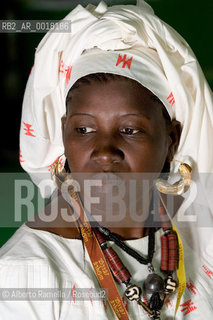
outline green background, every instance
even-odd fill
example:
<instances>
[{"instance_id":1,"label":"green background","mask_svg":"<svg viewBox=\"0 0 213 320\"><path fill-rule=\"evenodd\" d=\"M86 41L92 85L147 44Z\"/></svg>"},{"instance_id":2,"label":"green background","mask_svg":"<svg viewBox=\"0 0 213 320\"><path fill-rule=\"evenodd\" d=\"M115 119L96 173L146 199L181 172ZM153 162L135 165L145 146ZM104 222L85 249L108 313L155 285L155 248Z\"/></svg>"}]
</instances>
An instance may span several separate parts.
<instances>
[{"instance_id":1,"label":"green background","mask_svg":"<svg viewBox=\"0 0 213 320\"><path fill-rule=\"evenodd\" d=\"M1 87L1 119L2 123L1 127L1 139L0 160L1 172L6 173L23 172L19 164L18 158L19 152L19 131L21 112L21 108L25 85L33 63L35 49L42 38L44 34L39 33L35 34L24 33L20 34L15 33L11 34L0 34L1 40L2 55L0 87ZM155 0L151 1L147 1L153 8L156 14L163 20L169 24L182 35L192 48L202 68L211 88L213 87L213 68L212 59L213 55L212 40L212 20L213 4L212 0L197 1L189 0ZM10 1L4 2L1 17L2 20L9 19L41 19L60 20L71 10L78 4L85 5L89 3L98 4L99 1L90 0L86 1L34 0ZM12 184L10 184L13 175L0 175L0 196L1 206L0 217L1 221L0 226L4 226L5 216L12 217L14 201ZM17 225L12 227L0 227L0 247L12 235L17 228ZM118 1L105 1L108 5L117 4L135 4L135 1Z\"/></svg>"}]
</instances>

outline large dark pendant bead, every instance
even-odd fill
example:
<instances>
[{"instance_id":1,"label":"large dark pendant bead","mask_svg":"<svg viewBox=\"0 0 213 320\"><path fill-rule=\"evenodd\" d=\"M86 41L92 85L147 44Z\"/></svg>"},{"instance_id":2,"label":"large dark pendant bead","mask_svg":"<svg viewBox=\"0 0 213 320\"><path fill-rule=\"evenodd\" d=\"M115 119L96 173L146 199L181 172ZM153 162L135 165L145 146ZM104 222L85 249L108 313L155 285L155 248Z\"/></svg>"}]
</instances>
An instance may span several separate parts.
<instances>
[{"instance_id":1,"label":"large dark pendant bead","mask_svg":"<svg viewBox=\"0 0 213 320\"><path fill-rule=\"evenodd\" d=\"M161 293L164 292L164 280L160 276L155 273L150 273L152 274L149 274L145 281L143 285L143 291L145 295L149 295L154 293L157 292Z\"/></svg>"}]
</instances>

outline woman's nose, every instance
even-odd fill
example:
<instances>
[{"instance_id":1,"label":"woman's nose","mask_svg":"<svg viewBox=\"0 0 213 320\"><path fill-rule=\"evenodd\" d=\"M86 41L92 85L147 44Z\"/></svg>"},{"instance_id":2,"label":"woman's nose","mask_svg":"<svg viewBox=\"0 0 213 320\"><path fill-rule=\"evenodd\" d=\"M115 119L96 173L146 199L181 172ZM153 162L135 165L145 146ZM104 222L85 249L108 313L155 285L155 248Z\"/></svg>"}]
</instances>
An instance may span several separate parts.
<instances>
[{"instance_id":1,"label":"woman's nose","mask_svg":"<svg viewBox=\"0 0 213 320\"><path fill-rule=\"evenodd\" d=\"M110 171L113 170L114 166L117 166L123 159L124 161L124 153L118 148L108 140L105 138L97 144L94 150L91 155L91 159L95 162L96 162L98 166L100 166L102 170L106 171Z\"/></svg>"}]
</instances>

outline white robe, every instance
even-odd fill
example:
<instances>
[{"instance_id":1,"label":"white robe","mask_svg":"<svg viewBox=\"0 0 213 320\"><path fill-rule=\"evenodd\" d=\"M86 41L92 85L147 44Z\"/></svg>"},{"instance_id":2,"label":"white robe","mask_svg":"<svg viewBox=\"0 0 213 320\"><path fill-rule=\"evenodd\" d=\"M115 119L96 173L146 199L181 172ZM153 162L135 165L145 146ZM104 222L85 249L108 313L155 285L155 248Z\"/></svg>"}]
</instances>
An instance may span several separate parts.
<instances>
[{"instance_id":1,"label":"white robe","mask_svg":"<svg viewBox=\"0 0 213 320\"><path fill-rule=\"evenodd\" d=\"M23 224L12 237L0 250L0 319L9 320L58 320L73 319L77 320L90 319L116 319L108 303L106 305L101 299L96 301L92 299L81 301L74 300L73 295L71 301L3 301L4 292L4 288L68 288L70 289L85 288L85 291L91 288L99 288L98 282L85 248L85 256L83 249L81 240L64 238L46 231L32 229ZM213 266L208 261L202 260L192 252L192 251L184 242L186 276L187 280L187 286L180 303L175 319L211 320L213 317L213 304L212 300L213 286ZM132 282L141 285L148 274L147 266L142 265L112 244L122 260L129 270L132 275ZM130 319L149 319L143 308L135 302L125 302ZM176 299L176 294L162 308L161 319L173 320ZM132 247L143 255L147 253L148 238L145 237L140 239L127 241L128 245ZM162 233L161 230L156 233L156 249L153 260L153 264L158 274L159 273L160 261L160 237ZM122 297L125 289L125 285L117 285Z\"/></svg>"}]
</instances>

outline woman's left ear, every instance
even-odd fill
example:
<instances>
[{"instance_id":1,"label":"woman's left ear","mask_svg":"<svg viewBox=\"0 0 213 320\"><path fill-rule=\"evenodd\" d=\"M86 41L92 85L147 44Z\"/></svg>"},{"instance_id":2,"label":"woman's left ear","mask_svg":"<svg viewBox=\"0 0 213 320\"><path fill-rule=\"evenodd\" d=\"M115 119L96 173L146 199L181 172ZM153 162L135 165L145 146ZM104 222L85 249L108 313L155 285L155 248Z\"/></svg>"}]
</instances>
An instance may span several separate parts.
<instances>
[{"instance_id":1,"label":"woman's left ear","mask_svg":"<svg viewBox=\"0 0 213 320\"><path fill-rule=\"evenodd\" d=\"M174 155L176 152L179 144L181 132L181 126L180 122L176 120L172 120L170 127L168 129L168 133L170 140L170 142L168 152L167 159L170 163L173 159Z\"/></svg>"}]
</instances>

